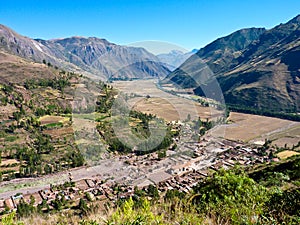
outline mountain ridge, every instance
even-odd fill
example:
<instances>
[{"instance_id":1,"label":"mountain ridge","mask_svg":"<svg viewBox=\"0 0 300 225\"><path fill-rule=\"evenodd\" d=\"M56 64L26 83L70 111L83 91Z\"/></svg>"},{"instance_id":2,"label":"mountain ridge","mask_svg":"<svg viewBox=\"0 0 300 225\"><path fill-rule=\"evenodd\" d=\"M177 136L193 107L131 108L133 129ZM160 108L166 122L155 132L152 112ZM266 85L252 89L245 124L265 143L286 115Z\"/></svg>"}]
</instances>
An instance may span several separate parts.
<instances>
[{"instance_id":1,"label":"mountain ridge","mask_svg":"<svg viewBox=\"0 0 300 225\"><path fill-rule=\"evenodd\" d=\"M121 79L140 78L159 77L167 75L170 71L159 60L156 56L148 52L142 48L138 48L122 46L112 43L104 39L93 37L72 37L47 40L37 39L32 39L21 35L7 27L1 24L0 29L0 48L16 55L38 62L45 60L50 63L63 69L69 70L87 75L87 76L105 80L110 79Z\"/></svg>"},{"instance_id":2,"label":"mountain ridge","mask_svg":"<svg viewBox=\"0 0 300 225\"><path fill-rule=\"evenodd\" d=\"M299 72L300 66L296 59L300 56L300 15L285 23L278 25L271 29L257 28L243 29L235 32L225 37L220 38L201 49L193 56L184 62L181 66L171 73L162 83L172 82L184 88L194 88L194 92L199 95L204 95L197 81L203 75L194 72L202 66L200 61L209 67L213 74L212 79L216 78L224 95L226 104L233 106L251 108L258 111L263 110L269 110L277 112L296 112L300 111L300 101ZM207 79L204 85L209 86L210 82ZM249 31L249 35L245 35L245 31ZM239 43L243 45L237 45Z\"/></svg>"}]
</instances>

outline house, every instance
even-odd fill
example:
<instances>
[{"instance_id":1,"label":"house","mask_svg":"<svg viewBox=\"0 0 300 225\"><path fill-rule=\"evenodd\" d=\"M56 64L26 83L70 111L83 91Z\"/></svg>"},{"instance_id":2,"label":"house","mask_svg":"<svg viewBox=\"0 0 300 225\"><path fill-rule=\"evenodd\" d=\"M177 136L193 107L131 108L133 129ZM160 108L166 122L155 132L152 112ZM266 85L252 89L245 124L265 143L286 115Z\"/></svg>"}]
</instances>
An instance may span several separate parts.
<instances>
[{"instance_id":1,"label":"house","mask_svg":"<svg viewBox=\"0 0 300 225\"><path fill-rule=\"evenodd\" d=\"M0 213L4 211L5 209L5 200L0 200Z\"/></svg>"},{"instance_id":2,"label":"house","mask_svg":"<svg viewBox=\"0 0 300 225\"><path fill-rule=\"evenodd\" d=\"M85 180L78 180L80 181L76 181L75 184L76 187L83 191L88 190L90 188Z\"/></svg>"},{"instance_id":3,"label":"house","mask_svg":"<svg viewBox=\"0 0 300 225\"><path fill-rule=\"evenodd\" d=\"M157 184L163 181L165 181L172 178L172 174L171 176L170 174L163 171L158 171L160 172L156 172L149 175L148 178L150 180L155 184Z\"/></svg>"},{"instance_id":4,"label":"house","mask_svg":"<svg viewBox=\"0 0 300 225\"><path fill-rule=\"evenodd\" d=\"M16 194L18 195L11 196L12 201L14 206L14 208L16 208L20 201L23 197L23 195L21 194Z\"/></svg>"},{"instance_id":5,"label":"house","mask_svg":"<svg viewBox=\"0 0 300 225\"><path fill-rule=\"evenodd\" d=\"M4 200L4 204L10 209L14 209L15 207L12 199L10 198Z\"/></svg>"},{"instance_id":6,"label":"house","mask_svg":"<svg viewBox=\"0 0 300 225\"><path fill-rule=\"evenodd\" d=\"M106 195L105 195L103 191L101 194L96 196L97 201L98 200L102 200L100 201L107 199Z\"/></svg>"},{"instance_id":7,"label":"house","mask_svg":"<svg viewBox=\"0 0 300 225\"><path fill-rule=\"evenodd\" d=\"M41 197L42 197L43 201L44 200L50 201L55 199L56 197L56 193L51 191L50 189L45 189L39 192Z\"/></svg>"},{"instance_id":8,"label":"house","mask_svg":"<svg viewBox=\"0 0 300 225\"><path fill-rule=\"evenodd\" d=\"M87 185L91 188L95 187L96 182L94 180L90 179L86 179L85 182L86 180Z\"/></svg>"},{"instance_id":9,"label":"house","mask_svg":"<svg viewBox=\"0 0 300 225\"><path fill-rule=\"evenodd\" d=\"M40 194L38 193L34 193L32 194L28 194L23 196L24 201L29 204L31 200L31 195L34 199L34 203L33 206L35 206L35 207L42 203L43 200Z\"/></svg>"},{"instance_id":10,"label":"house","mask_svg":"<svg viewBox=\"0 0 300 225\"><path fill-rule=\"evenodd\" d=\"M169 173L172 175L180 175L189 171L190 171L191 162L187 162L187 163L176 165L172 167L172 168L167 171Z\"/></svg>"}]
</instances>

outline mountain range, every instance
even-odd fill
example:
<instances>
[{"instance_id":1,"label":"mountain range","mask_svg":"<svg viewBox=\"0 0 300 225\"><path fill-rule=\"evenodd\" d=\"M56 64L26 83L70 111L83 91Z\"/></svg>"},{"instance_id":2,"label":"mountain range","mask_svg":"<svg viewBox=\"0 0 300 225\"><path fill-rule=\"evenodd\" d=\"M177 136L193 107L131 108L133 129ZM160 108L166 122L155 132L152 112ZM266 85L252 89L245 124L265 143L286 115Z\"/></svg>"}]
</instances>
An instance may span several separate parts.
<instances>
[{"instance_id":1,"label":"mountain range","mask_svg":"<svg viewBox=\"0 0 300 225\"><path fill-rule=\"evenodd\" d=\"M209 87L215 78L217 79L224 96L226 104L230 105L237 108L251 108L255 110L260 110L282 112L300 112L300 64L298 60L300 56L300 15L284 24L281 24L271 29L257 28L243 29L235 32L225 37L220 38L201 49L194 55L188 59L178 68L167 76L163 83L172 83L179 85L183 88L194 88L194 92L199 95L205 95L200 85ZM207 70L200 69L203 65L207 66L213 75L209 78L203 79L200 78L207 76Z\"/></svg>"},{"instance_id":2,"label":"mountain range","mask_svg":"<svg viewBox=\"0 0 300 225\"><path fill-rule=\"evenodd\" d=\"M138 78L163 77L170 72L168 68L164 66L156 56L141 48L124 46L113 44L106 40L93 37L86 38L84 37L74 37L50 40L32 39L18 34L14 31L4 25L0 25L0 49L21 57L38 62L46 61L57 67L83 74L92 77L104 80L111 79L125 79Z\"/></svg>"},{"instance_id":3,"label":"mountain range","mask_svg":"<svg viewBox=\"0 0 300 225\"><path fill-rule=\"evenodd\" d=\"M50 40L34 39L22 36L4 25L0 25L0 51L36 62L43 62L60 68L103 80L157 78L163 79L162 84L171 83L186 88L192 88L196 94L202 96L208 92L214 92L213 83L216 79L225 99L225 103L233 108L246 108L256 110L280 112L300 112L300 64L298 60L300 56L300 15L285 23L271 29L259 28L249 28L239 30L227 36L219 38L196 52L183 53L178 51L172 51L167 54L154 55L143 48L118 45L97 37L74 37ZM173 69L181 63L178 69Z\"/></svg>"}]
</instances>

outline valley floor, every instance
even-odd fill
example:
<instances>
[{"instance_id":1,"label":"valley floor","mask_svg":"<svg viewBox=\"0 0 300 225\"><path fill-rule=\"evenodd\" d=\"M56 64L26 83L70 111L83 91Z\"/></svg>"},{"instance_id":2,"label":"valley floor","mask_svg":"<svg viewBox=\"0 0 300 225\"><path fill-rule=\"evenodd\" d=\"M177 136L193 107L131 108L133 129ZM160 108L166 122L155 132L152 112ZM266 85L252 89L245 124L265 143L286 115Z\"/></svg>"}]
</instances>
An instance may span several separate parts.
<instances>
[{"instance_id":1,"label":"valley floor","mask_svg":"<svg viewBox=\"0 0 300 225\"><path fill-rule=\"evenodd\" d=\"M0 199L7 199L19 193L32 194L45 189L49 189L50 185L67 182L71 173L72 180L79 184L83 180L106 181L106 185L112 186L116 183L142 188L150 184L159 185L161 189L177 188L188 192L197 181L190 177L205 177L212 170L217 170L221 168L230 168L236 164L245 165L251 165L268 162L279 159L275 157L262 156L258 151L258 146L264 144L265 139L273 138L276 143L282 142L279 146L286 145L290 146L292 142L284 143L283 140L299 140L300 123L273 118L237 113L231 113L230 118L231 123L215 127L202 137L200 141L193 141L194 135L189 121L183 122L172 122L181 127L179 136L176 140L177 150L168 150L166 158L158 160L156 152L146 156L124 155L112 155L108 158L101 160L96 166L82 167L42 177L18 179L1 183ZM213 108L203 107L194 101L183 98L164 92L156 87L156 80L143 80L128 82L114 82L114 86L128 94L132 107L143 112L155 114L169 120L186 120L189 114L192 120L199 116L203 118L210 118L220 113ZM181 176L181 180L173 180L173 176ZM186 174L190 174L188 178L184 178ZM253 146L251 143L259 144Z\"/></svg>"}]
</instances>

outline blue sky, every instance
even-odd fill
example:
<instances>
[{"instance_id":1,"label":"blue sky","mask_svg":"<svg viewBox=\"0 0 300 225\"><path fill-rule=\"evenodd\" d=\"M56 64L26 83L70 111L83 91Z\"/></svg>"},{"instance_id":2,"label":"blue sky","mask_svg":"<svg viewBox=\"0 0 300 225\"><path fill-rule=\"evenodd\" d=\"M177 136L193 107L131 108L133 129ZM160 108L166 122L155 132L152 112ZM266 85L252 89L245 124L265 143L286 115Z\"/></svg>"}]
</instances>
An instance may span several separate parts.
<instances>
[{"instance_id":1,"label":"blue sky","mask_svg":"<svg viewBox=\"0 0 300 225\"><path fill-rule=\"evenodd\" d=\"M106 39L117 44L125 44L148 40L154 40L173 43L186 49L200 48L219 37L226 35L238 29L249 27L263 27L270 28L280 23L286 22L300 13L300 0L243 0L138 0L87 0L83 1L75 0L51 0L26 0L22 1L14 0L0 0L0 23L10 27L20 34L34 38L48 39L75 36L94 36Z\"/></svg>"}]
</instances>

